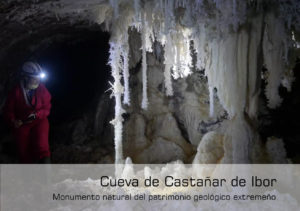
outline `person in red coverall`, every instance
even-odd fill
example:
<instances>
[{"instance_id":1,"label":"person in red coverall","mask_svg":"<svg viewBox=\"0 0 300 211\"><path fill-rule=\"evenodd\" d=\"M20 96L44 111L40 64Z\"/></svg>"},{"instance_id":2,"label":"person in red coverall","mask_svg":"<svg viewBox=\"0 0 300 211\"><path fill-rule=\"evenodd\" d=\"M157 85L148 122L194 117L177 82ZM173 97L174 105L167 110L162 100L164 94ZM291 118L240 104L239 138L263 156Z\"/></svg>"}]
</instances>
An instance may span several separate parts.
<instances>
[{"instance_id":1,"label":"person in red coverall","mask_svg":"<svg viewBox=\"0 0 300 211\"><path fill-rule=\"evenodd\" d=\"M13 129L13 133L16 140L19 158L21 163L50 163L50 152L48 140L49 124L47 117L49 115L51 107L51 96L46 87L40 82L41 74L43 74L40 65L34 62L26 62L22 67L20 83L12 89L8 96L4 108L4 116Z\"/></svg>"}]
</instances>

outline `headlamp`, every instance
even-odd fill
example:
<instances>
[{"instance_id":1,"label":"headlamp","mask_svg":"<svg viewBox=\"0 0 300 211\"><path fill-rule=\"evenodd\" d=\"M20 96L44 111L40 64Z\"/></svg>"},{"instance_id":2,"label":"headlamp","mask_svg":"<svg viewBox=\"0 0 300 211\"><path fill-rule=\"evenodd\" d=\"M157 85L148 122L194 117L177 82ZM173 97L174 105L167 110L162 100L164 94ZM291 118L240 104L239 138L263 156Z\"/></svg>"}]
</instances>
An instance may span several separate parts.
<instances>
[{"instance_id":1,"label":"headlamp","mask_svg":"<svg viewBox=\"0 0 300 211\"><path fill-rule=\"evenodd\" d=\"M44 79L46 76L47 75L43 72L41 72L39 76L41 78L39 79Z\"/></svg>"}]
</instances>

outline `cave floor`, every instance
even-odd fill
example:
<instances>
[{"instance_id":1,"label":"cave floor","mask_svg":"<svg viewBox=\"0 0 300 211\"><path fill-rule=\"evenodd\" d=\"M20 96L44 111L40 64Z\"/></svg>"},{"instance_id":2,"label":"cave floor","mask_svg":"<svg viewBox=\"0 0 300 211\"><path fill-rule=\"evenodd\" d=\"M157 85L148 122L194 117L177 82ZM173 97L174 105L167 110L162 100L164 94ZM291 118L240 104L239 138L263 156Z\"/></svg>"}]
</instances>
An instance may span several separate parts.
<instances>
[{"instance_id":1,"label":"cave floor","mask_svg":"<svg viewBox=\"0 0 300 211\"><path fill-rule=\"evenodd\" d=\"M114 147L106 145L101 145L97 143L90 143L88 144L78 144L68 145L58 144L50 146L51 152L51 160L52 164L87 164L89 163L94 164L98 163L105 164L110 164L114 162ZM14 141L10 138L7 139L7 141L2 143L1 148L0 159L0 163L11 164L19 163L18 162L16 151L16 147Z\"/></svg>"}]
</instances>

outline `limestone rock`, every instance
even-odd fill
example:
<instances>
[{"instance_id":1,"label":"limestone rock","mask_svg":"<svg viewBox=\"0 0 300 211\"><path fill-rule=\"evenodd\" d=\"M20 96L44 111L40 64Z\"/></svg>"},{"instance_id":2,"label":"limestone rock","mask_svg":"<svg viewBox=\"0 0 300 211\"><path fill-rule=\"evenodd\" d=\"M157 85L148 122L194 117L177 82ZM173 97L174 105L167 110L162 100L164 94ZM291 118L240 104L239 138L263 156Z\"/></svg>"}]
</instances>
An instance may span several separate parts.
<instances>
[{"instance_id":1,"label":"limestone rock","mask_svg":"<svg viewBox=\"0 0 300 211\"><path fill-rule=\"evenodd\" d=\"M225 111L220 104L216 96L214 100L214 114L211 118L209 115L209 107L210 105L206 79L199 72L195 72L190 76L185 79L181 79L176 81L174 85L176 92L176 96L180 96L175 99L175 113L178 118L183 125L186 130L189 140L194 146L198 146L201 139L207 132L216 130L220 127L223 120L226 119Z\"/></svg>"},{"instance_id":2,"label":"limestone rock","mask_svg":"<svg viewBox=\"0 0 300 211\"><path fill-rule=\"evenodd\" d=\"M141 47L141 39L139 33L135 30L133 30L129 32L129 39L130 53L129 68L132 68L136 66L136 65L140 60L142 55L141 54L140 45Z\"/></svg>"},{"instance_id":3,"label":"limestone rock","mask_svg":"<svg viewBox=\"0 0 300 211\"><path fill-rule=\"evenodd\" d=\"M167 140L171 141L182 147L182 148L186 154L190 154L192 151L192 147L182 136L181 132L178 127L176 120L172 114L170 113L165 113L167 114L157 116L153 118L147 129L147 136L152 138L153 139L160 137Z\"/></svg>"},{"instance_id":4,"label":"limestone rock","mask_svg":"<svg viewBox=\"0 0 300 211\"><path fill-rule=\"evenodd\" d=\"M266 150L269 157L271 163L279 164L288 163L287 159L287 155L285 149L283 140L279 138L274 137L270 137L267 139L266 146Z\"/></svg>"},{"instance_id":5,"label":"limestone rock","mask_svg":"<svg viewBox=\"0 0 300 211\"><path fill-rule=\"evenodd\" d=\"M86 140L88 139L88 134L86 133L87 129L87 120L84 118L85 119L81 119L76 122L73 128L72 135L72 141L75 143L82 143Z\"/></svg>"},{"instance_id":6,"label":"limestone rock","mask_svg":"<svg viewBox=\"0 0 300 211\"><path fill-rule=\"evenodd\" d=\"M168 141L162 138L155 138L151 146L140 153L136 160L140 163L165 163L177 160L184 160L185 158L185 154L181 147L174 143L175 142Z\"/></svg>"},{"instance_id":7,"label":"limestone rock","mask_svg":"<svg viewBox=\"0 0 300 211\"><path fill-rule=\"evenodd\" d=\"M197 153L194 159L193 163L196 164L215 164L220 162L224 155L223 136L213 131L214 132L209 132L203 136L203 137L197 149Z\"/></svg>"},{"instance_id":8,"label":"limestone rock","mask_svg":"<svg viewBox=\"0 0 300 211\"><path fill-rule=\"evenodd\" d=\"M125 154L128 154L128 156L133 157L136 152L139 152L149 145L149 141L147 139L145 135L146 128L146 124L143 116L139 114L132 114L128 122L126 122L125 128L127 128L124 133L125 137L124 146Z\"/></svg>"}]
</instances>

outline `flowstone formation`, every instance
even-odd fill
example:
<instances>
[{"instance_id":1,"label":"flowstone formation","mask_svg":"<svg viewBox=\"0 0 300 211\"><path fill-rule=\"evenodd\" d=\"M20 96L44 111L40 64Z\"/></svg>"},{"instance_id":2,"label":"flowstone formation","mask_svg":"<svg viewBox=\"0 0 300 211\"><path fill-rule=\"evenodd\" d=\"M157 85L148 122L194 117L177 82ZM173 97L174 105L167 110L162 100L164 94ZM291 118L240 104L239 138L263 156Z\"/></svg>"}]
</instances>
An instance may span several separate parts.
<instances>
[{"instance_id":1,"label":"flowstone formation","mask_svg":"<svg viewBox=\"0 0 300 211\"><path fill-rule=\"evenodd\" d=\"M177 0L155 1L123 1L111 0L110 4L113 14L111 18L103 18L111 33L110 46L110 63L114 80L112 87L116 102L114 123L115 129L116 163L122 163L122 115L125 111L121 103L124 93L124 104L130 104L128 81L128 30L133 27L141 33L142 69L142 92L141 107L146 110L150 108L152 102L148 100L147 89L148 75L152 74L147 68L147 52L153 52L153 43L158 42L164 49L163 53L164 61L164 84L166 96L174 96L172 81L177 79L186 77L192 73L191 69L195 65L198 70L205 70L209 92L210 106L209 113L212 118L214 114L214 90L223 108L227 111L229 121L223 128L222 134L206 135L202 141L209 139L211 143L222 146L224 153L219 162L234 163L247 163L255 161L255 154L259 154L255 149L259 143L259 137L255 128L257 117L260 91L264 91L270 108L275 108L280 105L281 101L278 91L280 84L290 90L293 79L292 68L295 61L295 54L299 45L296 40L299 29L299 18L297 12L299 8L299 2L275 1L191 1ZM264 66L267 70L263 79L267 84L265 90L261 90L262 70ZM200 143L197 157L201 157L202 147L208 146ZM125 88L121 83L123 74ZM222 144L218 139L222 136ZM193 64L193 54L196 60Z\"/></svg>"}]
</instances>

